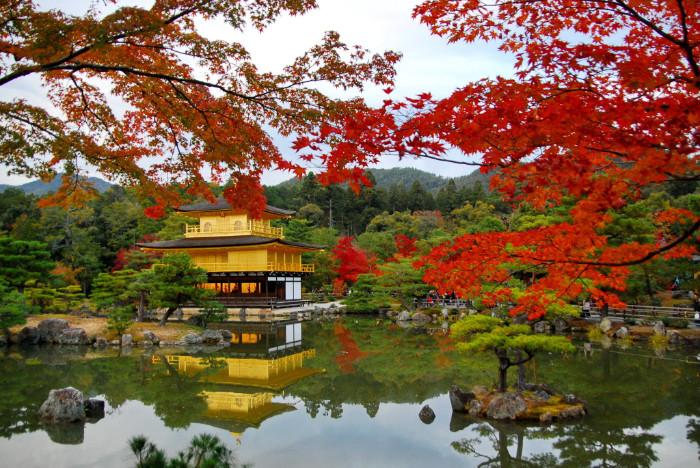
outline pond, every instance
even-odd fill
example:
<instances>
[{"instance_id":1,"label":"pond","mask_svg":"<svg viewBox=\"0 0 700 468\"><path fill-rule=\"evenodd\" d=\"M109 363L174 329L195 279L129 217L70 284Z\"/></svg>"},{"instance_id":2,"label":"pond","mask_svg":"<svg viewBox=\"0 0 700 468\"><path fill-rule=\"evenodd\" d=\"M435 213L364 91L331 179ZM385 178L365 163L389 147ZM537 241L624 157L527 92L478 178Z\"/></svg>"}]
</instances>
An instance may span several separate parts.
<instances>
[{"instance_id":1,"label":"pond","mask_svg":"<svg viewBox=\"0 0 700 468\"><path fill-rule=\"evenodd\" d=\"M0 402L0 465L11 467L122 467L136 464L126 444L130 437L143 433L172 457L198 433L215 434L233 450L239 463L262 467L313 467L590 466L699 466L700 430L700 366L694 356L697 350L656 353L646 346L603 349L595 344L591 354L580 349L571 356L540 355L528 369L528 381L549 383L561 391L574 393L588 401L590 414L580 422L547 426L483 422L452 414L447 393L453 383L464 387L496 382L495 359L490 355L465 357L454 350L453 343L441 333L430 334L399 328L388 321L347 317L342 320L279 325L251 324L233 327L233 345L225 350L135 349L123 356L115 349L102 350L40 347L8 349L0 361L3 378ZM36 412L51 388L73 386L107 401L107 417L94 423L57 427L42 426ZM427 426L417 416L424 403L432 406L437 418Z\"/></svg>"}]
</instances>

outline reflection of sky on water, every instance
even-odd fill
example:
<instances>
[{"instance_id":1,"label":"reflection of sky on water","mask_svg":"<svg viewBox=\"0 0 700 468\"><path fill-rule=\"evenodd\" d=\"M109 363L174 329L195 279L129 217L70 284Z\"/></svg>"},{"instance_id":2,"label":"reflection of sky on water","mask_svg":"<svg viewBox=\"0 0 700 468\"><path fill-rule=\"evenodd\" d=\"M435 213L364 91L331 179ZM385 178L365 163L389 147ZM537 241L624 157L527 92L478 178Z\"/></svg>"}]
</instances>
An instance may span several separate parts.
<instances>
[{"instance_id":1,"label":"reflection of sky on water","mask_svg":"<svg viewBox=\"0 0 700 468\"><path fill-rule=\"evenodd\" d=\"M314 420L304 411L303 404L294 398L276 398L275 401L296 404L298 410L273 417L263 422L259 429L250 428L239 438L225 430L202 424L192 424L186 429L175 430L167 428L150 407L136 401L129 401L97 423L85 425L84 443L78 445L53 444L44 430L13 436L10 440L0 439L3 466L83 467L102 466L106 467L131 466L134 460L125 442L135 434L148 434L152 441L172 456L188 444L193 435L204 432L215 434L235 450L239 461L253 463L256 468L343 466L347 467L476 466L484 459L459 454L449 446L452 441L479 436L470 427L451 433L449 426L451 411L447 395L426 401L436 412L436 420L430 425L424 425L417 417L421 404L382 404L375 418L370 419L362 405L343 405L343 418L333 419L320 413ZM660 460L653 466L672 467L698 466L697 448L687 442L685 430L689 417L677 416L653 426L648 432L663 436L663 441L653 447ZM540 453L558 453L552 446L554 439L535 439L525 438L523 454L525 458ZM489 443L482 442L477 450L490 455L494 453ZM510 454L515 455L515 446L511 443Z\"/></svg>"}]
</instances>

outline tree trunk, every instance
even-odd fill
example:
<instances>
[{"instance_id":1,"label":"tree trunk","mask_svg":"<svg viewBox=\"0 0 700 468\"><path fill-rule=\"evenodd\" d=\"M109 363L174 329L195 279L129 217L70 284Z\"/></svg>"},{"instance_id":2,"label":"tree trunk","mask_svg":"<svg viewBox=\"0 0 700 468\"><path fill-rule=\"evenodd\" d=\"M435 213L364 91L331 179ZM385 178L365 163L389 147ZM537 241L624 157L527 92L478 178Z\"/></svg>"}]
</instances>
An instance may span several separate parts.
<instances>
[{"instance_id":1,"label":"tree trunk","mask_svg":"<svg viewBox=\"0 0 700 468\"><path fill-rule=\"evenodd\" d=\"M525 391L526 379L525 362L523 362L522 355L522 351L517 351L515 355L518 362L518 372L517 387L519 391Z\"/></svg>"},{"instance_id":2,"label":"tree trunk","mask_svg":"<svg viewBox=\"0 0 700 468\"><path fill-rule=\"evenodd\" d=\"M145 321L145 292L141 292L139 298L138 310L137 315L137 322L141 322Z\"/></svg>"},{"instance_id":3,"label":"tree trunk","mask_svg":"<svg viewBox=\"0 0 700 468\"><path fill-rule=\"evenodd\" d=\"M510 365L510 361L507 356L507 351L502 349L496 350L496 354L499 360L499 392L503 393L507 391L507 372Z\"/></svg>"},{"instance_id":4,"label":"tree trunk","mask_svg":"<svg viewBox=\"0 0 700 468\"><path fill-rule=\"evenodd\" d=\"M165 326L166 323L169 318L172 314L174 312L177 310L177 307L171 307L166 310L166 311L161 319L159 323L159 326Z\"/></svg>"}]
</instances>

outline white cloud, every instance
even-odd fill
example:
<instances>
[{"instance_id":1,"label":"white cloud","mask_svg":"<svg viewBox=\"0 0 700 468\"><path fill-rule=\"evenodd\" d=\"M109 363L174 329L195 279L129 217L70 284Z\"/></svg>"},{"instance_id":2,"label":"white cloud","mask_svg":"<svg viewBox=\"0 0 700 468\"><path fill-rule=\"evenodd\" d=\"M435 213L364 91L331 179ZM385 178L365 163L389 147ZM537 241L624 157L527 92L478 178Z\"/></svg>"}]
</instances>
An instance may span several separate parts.
<instances>
[{"instance_id":1,"label":"white cloud","mask_svg":"<svg viewBox=\"0 0 700 468\"><path fill-rule=\"evenodd\" d=\"M398 66L394 98L429 91L436 97L447 96L450 91L467 83L485 77L508 76L512 74L513 59L498 51L493 44L476 43L470 44L447 44L447 40L430 35L428 28L411 17L412 10L419 0L396 0L388 1L366 0L343 1L333 0L320 0L318 8L301 17L283 16L261 33L251 28L242 32L234 30L222 21L197 23L201 32L211 38L242 42L261 70L276 71L321 40L325 31L336 30L347 44L359 44L374 52L389 50L401 52L404 56ZM410 166L447 176L457 176L472 172L472 167L437 163L429 160L417 161L412 159L399 162L394 156L384 160L378 167ZM47 103L47 99L37 78L19 81L0 90L0 98L21 97L37 104ZM70 4L70 13L80 13L85 10L78 7L79 2L62 2L58 0L46 0L40 3L45 7L66 9L66 3ZM369 102L378 103L386 96L380 89L371 86L362 93ZM264 183L273 184L290 177L287 173L271 172L264 175ZM293 157L289 139L275 137L276 142L285 156ZM0 183L21 183L23 179L0 172Z\"/></svg>"}]
</instances>

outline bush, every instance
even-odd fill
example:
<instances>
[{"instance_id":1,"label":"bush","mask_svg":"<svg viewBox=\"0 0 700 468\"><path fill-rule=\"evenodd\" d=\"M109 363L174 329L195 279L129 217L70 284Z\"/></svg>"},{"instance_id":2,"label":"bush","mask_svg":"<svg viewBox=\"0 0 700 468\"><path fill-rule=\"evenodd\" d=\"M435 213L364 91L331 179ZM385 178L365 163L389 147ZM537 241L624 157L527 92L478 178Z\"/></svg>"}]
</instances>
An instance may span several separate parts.
<instances>
[{"instance_id":1,"label":"bush","mask_svg":"<svg viewBox=\"0 0 700 468\"><path fill-rule=\"evenodd\" d=\"M685 319L664 317L661 320L667 328L679 328L681 329L688 328L689 324L689 321Z\"/></svg>"},{"instance_id":2,"label":"bush","mask_svg":"<svg viewBox=\"0 0 700 468\"><path fill-rule=\"evenodd\" d=\"M228 317L228 312L226 307L218 301L213 301L200 310L199 314L193 316L191 320L195 325L206 328L209 323L225 321Z\"/></svg>"}]
</instances>

